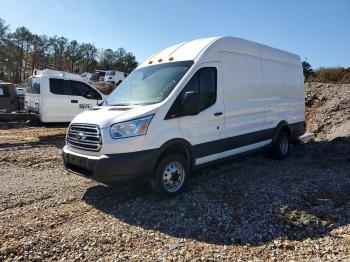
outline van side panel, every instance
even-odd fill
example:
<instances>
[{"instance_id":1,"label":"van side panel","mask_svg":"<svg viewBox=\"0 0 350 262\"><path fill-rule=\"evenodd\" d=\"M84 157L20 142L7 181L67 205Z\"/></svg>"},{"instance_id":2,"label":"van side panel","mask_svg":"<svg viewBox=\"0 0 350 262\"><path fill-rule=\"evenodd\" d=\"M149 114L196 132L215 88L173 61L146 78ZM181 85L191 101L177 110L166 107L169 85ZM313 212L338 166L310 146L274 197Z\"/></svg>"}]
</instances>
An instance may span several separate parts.
<instances>
[{"instance_id":1,"label":"van side panel","mask_svg":"<svg viewBox=\"0 0 350 262\"><path fill-rule=\"evenodd\" d=\"M282 51L264 46L260 46L262 65L262 69L264 80L264 94L266 100L265 119L265 128L269 128L276 127L279 122L283 120L290 124L304 121L304 93L303 76L301 64L299 57Z\"/></svg>"},{"instance_id":2,"label":"van side panel","mask_svg":"<svg viewBox=\"0 0 350 262\"><path fill-rule=\"evenodd\" d=\"M221 52L223 79L225 118L225 124L223 137L227 138L244 134L252 133L264 129L264 110L263 87L260 58L256 56L241 54L230 52Z\"/></svg>"}]
</instances>

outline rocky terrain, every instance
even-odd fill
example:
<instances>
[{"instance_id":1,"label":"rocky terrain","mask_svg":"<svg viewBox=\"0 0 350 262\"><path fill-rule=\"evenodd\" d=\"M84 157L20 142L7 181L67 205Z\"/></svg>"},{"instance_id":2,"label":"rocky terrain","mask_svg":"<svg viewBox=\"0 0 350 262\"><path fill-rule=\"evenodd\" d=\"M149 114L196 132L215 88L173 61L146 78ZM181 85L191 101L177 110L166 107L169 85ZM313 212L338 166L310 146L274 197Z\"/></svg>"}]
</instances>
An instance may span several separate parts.
<instances>
[{"instance_id":1,"label":"rocky terrain","mask_svg":"<svg viewBox=\"0 0 350 262\"><path fill-rule=\"evenodd\" d=\"M333 84L311 83L306 83L306 117L309 131L316 133L319 138L327 139L329 140L338 137L343 137L350 136L350 84Z\"/></svg>"},{"instance_id":2,"label":"rocky terrain","mask_svg":"<svg viewBox=\"0 0 350 262\"><path fill-rule=\"evenodd\" d=\"M307 128L316 134L316 140L292 147L289 156L283 161L274 160L259 154L227 162L196 172L186 193L172 199L161 200L143 184L136 184L110 187L67 173L62 166L61 155L66 130L64 126L30 127L2 125L0 132L0 261L30 260L34 261L51 260L104 261L276 261L350 261L350 99L350 85L306 84Z\"/></svg>"}]
</instances>

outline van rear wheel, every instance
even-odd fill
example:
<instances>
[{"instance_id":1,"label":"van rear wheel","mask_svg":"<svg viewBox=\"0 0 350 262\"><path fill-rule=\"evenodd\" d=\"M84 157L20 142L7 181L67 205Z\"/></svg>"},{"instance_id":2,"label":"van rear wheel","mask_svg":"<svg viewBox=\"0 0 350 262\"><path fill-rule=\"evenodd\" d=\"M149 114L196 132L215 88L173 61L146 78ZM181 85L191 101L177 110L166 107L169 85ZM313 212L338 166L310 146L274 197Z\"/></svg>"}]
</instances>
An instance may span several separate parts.
<instances>
[{"instance_id":1,"label":"van rear wheel","mask_svg":"<svg viewBox=\"0 0 350 262\"><path fill-rule=\"evenodd\" d=\"M278 136L272 147L272 152L275 158L279 159L283 159L288 155L289 149L290 139L289 132L285 130L282 130Z\"/></svg>"},{"instance_id":2,"label":"van rear wheel","mask_svg":"<svg viewBox=\"0 0 350 262\"><path fill-rule=\"evenodd\" d=\"M175 196L182 192L185 188L188 182L189 178L189 173L190 171L188 162L182 155L178 154L170 154L161 159L155 170L151 183L153 190L158 194L163 197L170 197Z\"/></svg>"}]
</instances>

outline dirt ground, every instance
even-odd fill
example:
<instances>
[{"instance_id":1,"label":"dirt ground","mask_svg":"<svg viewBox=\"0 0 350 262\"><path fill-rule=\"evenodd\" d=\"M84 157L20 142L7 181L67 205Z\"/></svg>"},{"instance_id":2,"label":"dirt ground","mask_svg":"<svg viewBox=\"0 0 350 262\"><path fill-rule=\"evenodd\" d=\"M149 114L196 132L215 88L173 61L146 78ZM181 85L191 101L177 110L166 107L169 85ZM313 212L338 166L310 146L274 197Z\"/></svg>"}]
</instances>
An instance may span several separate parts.
<instances>
[{"instance_id":1,"label":"dirt ground","mask_svg":"<svg viewBox=\"0 0 350 262\"><path fill-rule=\"evenodd\" d=\"M327 103L332 106L337 98L334 92L349 94L350 90L344 85L326 87L309 84L307 88L307 115L308 129L316 133L317 137L314 141L292 147L287 159L280 161L258 154L222 163L196 173L187 192L173 199L160 200L143 184L134 184L109 187L66 172L62 166L61 154L66 130L65 126L29 127L25 125L1 125L0 130L0 261L23 260L40 261L44 260L127 261L252 261L350 261L350 129L346 128L350 104L342 103L335 109L328 110ZM334 90L327 96L327 90Z\"/></svg>"}]
</instances>

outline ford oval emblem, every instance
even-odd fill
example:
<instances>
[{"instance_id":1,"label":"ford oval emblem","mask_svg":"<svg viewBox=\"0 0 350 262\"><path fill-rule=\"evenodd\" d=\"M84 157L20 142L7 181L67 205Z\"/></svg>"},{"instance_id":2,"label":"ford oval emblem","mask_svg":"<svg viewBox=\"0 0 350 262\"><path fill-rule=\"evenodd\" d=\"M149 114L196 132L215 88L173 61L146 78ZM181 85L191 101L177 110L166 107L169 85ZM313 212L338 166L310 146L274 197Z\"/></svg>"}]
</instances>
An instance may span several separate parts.
<instances>
[{"instance_id":1,"label":"ford oval emblem","mask_svg":"<svg viewBox=\"0 0 350 262\"><path fill-rule=\"evenodd\" d=\"M81 132L80 131L77 135L77 139L80 140L85 140L87 136L83 133Z\"/></svg>"}]
</instances>

